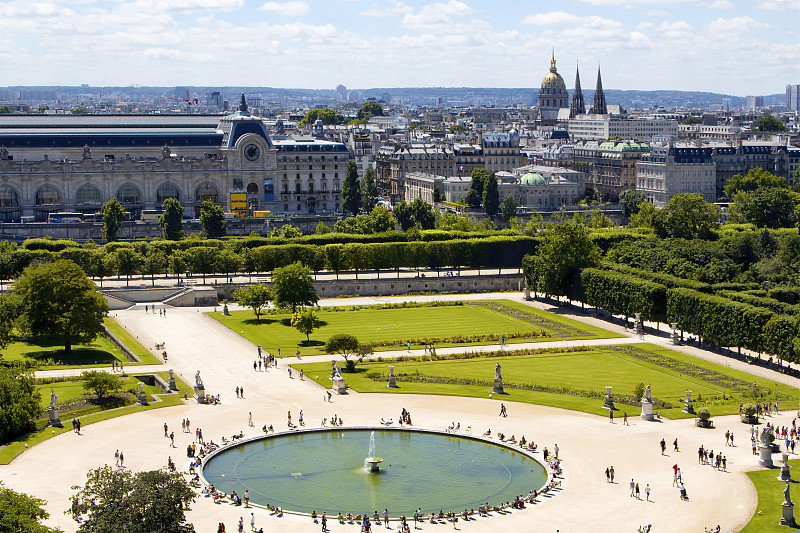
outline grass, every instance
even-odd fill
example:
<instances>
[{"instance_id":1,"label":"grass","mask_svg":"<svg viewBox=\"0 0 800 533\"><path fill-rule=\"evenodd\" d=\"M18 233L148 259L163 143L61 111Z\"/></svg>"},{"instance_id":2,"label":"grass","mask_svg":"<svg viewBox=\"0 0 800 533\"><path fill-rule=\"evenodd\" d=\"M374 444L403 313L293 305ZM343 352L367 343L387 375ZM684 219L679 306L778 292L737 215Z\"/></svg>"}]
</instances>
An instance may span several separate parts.
<instances>
[{"instance_id":1,"label":"grass","mask_svg":"<svg viewBox=\"0 0 800 533\"><path fill-rule=\"evenodd\" d=\"M235 311L229 317L217 312L208 314L230 329L239 332L250 341L277 355L279 348L284 356L294 355L298 347L301 355L317 355L324 352L324 344L333 334L346 333L355 335L362 343L375 345L375 351L402 349L409 340L414 347L420 347L426 340L438 346L463 346L498 342L469 338L489 335L509 337L508 343L569 339L612 338L619 336L605 330L507 300L498 300L492 302L553 324L553 329L481 305L487 302L466 302L457 306L395 308L389 309L375 307L347 308L319 308L318 315L324 324L313 332L309 340L290 325L290 313L269 314L256 321L253 311ZM569 334L564 332L571 328Z\"/></svg>"},{"instance_id":2,"label":"grass","mask_svg":"<svg viewBox=\"0 0 800 533\"><path fill-rule=\"evenodd\" d=\"M176 377L176 383L178 390L176 394L163 394L158 388L145 385L145 389L151 402L147 407L137 404L119 408L101 411L86 415L78 414L83 428L99 422L126 415L148 410L181 405L184 393L192 394L192 388ZM30 434L1 448L0 449L0 464L4 465L9 463L28 448L53 437L72 430L70 413L58 413L63 423L63 428L49 427L45 428L46 420L42 420L37 423L37 431ZM55 387L58 383L50 385L42 385L47 391L42 390L42 395L47 397L47 403L49 407L49 397L50 387ZM128 381L138 392L137 380L131 377ZM160 372L158 373L167 383L169 378L169 372ZM156 402L152 401L152 394L157 394L162 401ZM70 382L75 384L82 388L81 382ZM127 384L122 388L127 389ZM61 395L58 402L62 401Z\"/></svg>"},{"instance_id":3,"label":"grass","mask_svg":"<svg viewBox=\"0 0 800 533\"><path fill-rule=\"evenodd\" d=\"M136 355L141 359L143 364L161 364L160 360L142 345L117 322L112 317L104 317L104 325L124 344ZM129 366L136 363L125 361Z\"/></svg>"},{"instance_id":4,"label":"grass","mask_svg":"<svg viewBox=\"0 0 800 533\"><path fill-rule=\"evenodd\" d=\"M386 382L373 380L367 374L388 375L388 361L366 361L359 364L355 373L344 374L347 384L358 392L383 392L488 397L492 389L489 383L494 379L494 362L501 361L506 395L492 395L494 399L547 405L605 416L609 413L602 408L603 402L596 393L604 393L604 386L613 386L612 394L632 395L637 383L651 384L654 398L672 403L673 408L661 410L666 418L684 418L694 416L681 413L685 390L692 389L695 409L708 405L713 416L738 413L739 402L753 401L751 397L713 382L640 360L617 351L600 346L580 351L553 351L530 355L505 355L500 359L492 354L466 359L429 360L418 358L392 362L400 388L388 390ZM650 344L643 343L635 345L646 351L659 356L691 363L704 370L757 383L766 395L781 394L784 402L800 399L800 390L735 371L725 367ZM329 386L330 362L293 364L296 369L303 369L304 375L325 387ZM405 381L402 374L410 375L435 376L436 382ZM632 416L640 413L640 407L618 403L616 407ZM535 385L546 390L511 389L512 383L524 386ZM461 383L441 383L450 379L469 380ZM586 390L595 392L594 397L583 395ZM486 382L482 386L473 381Z\"/></svg>"},{"instance_id":5,"label":"grass","mask_svg":"<svg viewBox=\"0 0 800 533\"><path fill-rule=\"evenodd\" d=\"M781 504L784 500L783 491L785 487L785 482L778 481L776 478L779 472L776 468L746 472L758 492L758 502L756 511L751 520L739 533L784 533L790 531L797 531L797 528L789 528L779 525L782 514ZM798 489L798 481L790 484L791 497L795 503L800 496ZM800 459L789 460L789 465L794 467L793 472L800 466ZM795 512L795 519L800 518Z\"/></svg>"}]
</instances>

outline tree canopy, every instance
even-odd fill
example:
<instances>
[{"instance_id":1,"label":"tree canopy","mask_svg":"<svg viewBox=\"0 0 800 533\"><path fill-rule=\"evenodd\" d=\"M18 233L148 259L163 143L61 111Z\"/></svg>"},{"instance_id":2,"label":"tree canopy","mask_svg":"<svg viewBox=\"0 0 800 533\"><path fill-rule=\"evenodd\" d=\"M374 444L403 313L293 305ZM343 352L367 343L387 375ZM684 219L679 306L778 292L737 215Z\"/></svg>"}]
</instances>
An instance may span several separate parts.
<instances>
[{"instance_id":1,"label":"tree canopy","mask_svg":"<svg viewBox=\"0 0 800 533\"><path fill-rule=\"evenodd\" d=\"M24 328L35 336L48 336L63 343L65 347L65 352L69 353L73 344L92 341L102 330L102 318L108 313L108 304L85 273L73 261L61 259L51 263L47 263L27 268L15 283L15 291L19 296L21 305Z\"/></svg>"},{"instance_id":2,"label":"tree canopy","mask_svg":"<svg viewBox=\"0 0 800 533\"><path fill-rule=\"evenodd\" d=\"M325 346L326 353L332 354L337 353L343 357L345 361L349 361L350 357L358 353L359 347L359 341L354 335L348 334L336 334L329 339Z\"/></svg>"},{"instance_id":3,"label":"tree canopy","mask_svg":"<svg viewBox=\"0 0 800 533\"><path fill-rule=\"evenodd\" d=\"M107 242L115 241L125 216L125 211L123 207L116 198L104 203L101 207L101 212L103 216L103 239Z\"/></svg>"},{"instance_id":4,"label":"tree canopy","mask_svg":"<svg viewBox=\"0 0 800 533\"><path fill-rule=\"evenodd\" d=\"M499 198L498 184L494 172L491 172L486 178L484 185L483 196L482 198L484 207L484 211L490 218L494 218L498 213L500 201Z\"/></svg>"},{"instance_id":5,"label":"tree canopy","mask_svg":"<svg viewBox=\"0 0 800 533\"><path fill-rule=\"evenodd\" d=\"M317 119L321 119L325 125L337 125L344 124L345 119L342 115L335 112L335 110L328 108L321 109L317 108L314 108L309 110L301 121L300 125L313 125Z\"/></svg>"},{"instance_id":6,"label":"tree canopy","mask_svg":"<svg viewBox=\"0 0 800 533\"><path fill-rule=\"evenodd\" d=\"M720 215L718 207L705 201L700 193L679 193L672 197L661 211L662 218L661 222L664 233L668 236L682 238L708 238L714 229L718 228ZM662 228L656 228L657 232Z\"/></svg>"},{"instance_id":7,"label":"tree canopy","mask_svg":"<svg viewBox=\"0 0 800 533\"><path fill-rule=\"evenodd\" d=\"M34 429L33 419L42 413L41 395L36 386L36 380L33 374L25 370L19 365L13 366L0 366L0 443L7 442Z\"/></svg>"},{"instance_id":8,"label":"tree canopy","mask_svg":"<svg viewBox=\"0 0 800 533\"><path fill-rule=\"evenodd\" d=\"M760 167L749 169L746 175L736 174L730 177L726 182L723 188L723 192L726 197L732 200L735 194L739 192L750 192L760 188L787 188L788 186L785 179L776 176Z\"/></svg>"},{"instance_id":9,"label":"tree canopy","mask_svg":"<svg viewBox=\"0 0 800 533\"><path fill-rule=\"evenodd\" d=\"M39 523L46 518L50 515L42 508L46 501L25 494L16 492L11 489L4 487L0 483L0 533L56 533L62 531L57 528L51 528Z\"/></svg>"},{"instance_id":10,"label":"tree canopy","mask_svg":"<svg viewBox=\"0 0 800 533\"><path fill-rule=\"evenodd\" d=\"M358 170L355 161L351 160L348 164L344 181L342 187L342 209L345 214L357 215L361 206L361 191L358 179Z\"/></svg>"},{"instance_id":11,"label":"tree canopy","mask_svg":"<svg viewBox=\"0 0 800 533\"><path fill-rule=\"evenodd\" d=\"M767 115L760 117L753 129L764 132L785 132L789 130L783 122L772 114L767 114Z\"/></svg>"},{"instance_id":12,"label":"tree canopy","mask_svg":"<svg viewBox=\"0 0 800 533\"><path fill-rule=\"evenodd\" d=\"M91 371L85 371L81 373L84 390L95 394L98 399L102 399L108 394L121 389L122 385L117 376L104 371L93 370Z\"/></svg>"},{"instance_id":13,"label":"tree canopy","mask_svg":"<svg viewBox=\"0 0 800 533\"><path fill-rule=\"evenodd\" d=\"M194 533L193 525L186 522L185 511L197 496L180 472L168 472L164 470L146 471L134 473L127 469L118 469L107 465L88 472L86 484L82 487L72 487L80 490L71 497L72 504L69 512L78 523L78 533L150 533L155 532Z\"/></svg>"},{"instance_id":14,"label":"tree canopy","mask_svg":"<svg viewBox=\"0 0 800 533\"><path fill-rule=\"evenodd\" d=\"M769 188L765 187L750 191L740 191L733 195L734 202L730 209L730 217L733 222L751 223L760 228L770 228L774 229L792 227L796 224L795 210L800 204L800 194L785 188Z\"/></svg>"},{"instance_id":15,"label":"tree canopy","mask_svg":"<svg viewBox=\"0 0 800 533\"><path fill-rule=\"evenodd\" d=\"M183 207L179 200L175 198L167 198L163 203L162 207L163 211L159 219L159 224L162 230L163 237L168 240L180 240L183 236L182 224L183 212Z\"/></svg>"},{"instance_id":16,"label":"tree canopy","mask_svg":"<svg viewBox=\"0 0 800 533\"><path fill-rule=\"evenodd\" d=\"M309 308L307 309L301 309L296 311L292 314L291 323L292 327L293 327L303 334L306 334L308 340L310 340L310 334L321 325L321 321L313 309Z\"/></svg>"},{"instance_id":17,"label":"tree canopy","mask_svg":"<svg viewBox=\"0 0 800 533\"><path fill-rule=\"evenodd\" d=\"M361 198L361 206L365 212L370 212L377 206L379 195L376 182L375 173L371 167L365 170L363 178L361 181L361 190L360 194Z\"/></svg>"},{"instance_id":18,"label":"tree canopy","mask_svg":"<svg viewBox=\"0 0 800 533\"><path fill-rule=\"evenodd\" d=\"M377 116L384 116L384 112L382 106L376 101L367 101L362 105L357 114L357 118L362 121L368 121L370 117Z\"/></svg>"},{"instance_id":19,"label":"tree canopy","mask_svg":"<svg viewBox=\"0 0 800 533\"><path fill-rule=\"evenodd\" d=\"M233 292L233 298L241 306L251 308L256 316L256 320L260 320L261 313L268 305L272 298L272 292L269 288L262 284L257 284L239 288Z\"/></svg>"},{"instance_id":20,"label":"tree canopy","mask_svg":"<svg viewBox=\"0 0 800 533\"><path fill-rule=\"evenodd\" d=\"M294 313L298 307L311 306L315 305L319 298L313 286L310 268L298 261L285 267L274 269L272 273L274 300L275 306L281 308L289 308Z\"/></svg>"},{"instance_id":21,"label":"tree canopy","mask_svg":"<svg viewBox=\"0 0 800 533\"><path fill-rule=\"evenodd\" d=\"M630 218L630 216L639 212L640 206L646 199L643 193L635 189L629 189L622 192L619 196L619 201L623 214L626 218Z\"/></svg>"},{"instance_id":22,"label":"tree canopy","mask_svg":"<svg viewBox=\"0 0 800 533\"><path fill-rule=\"evenodd\" d=\"M201 207L200 218L200 223L204 234L210 238L219 238L225 236L226 230L226 223L224 213L222 207L207 200L204 200Z\"/></svg>"}]
</instances>

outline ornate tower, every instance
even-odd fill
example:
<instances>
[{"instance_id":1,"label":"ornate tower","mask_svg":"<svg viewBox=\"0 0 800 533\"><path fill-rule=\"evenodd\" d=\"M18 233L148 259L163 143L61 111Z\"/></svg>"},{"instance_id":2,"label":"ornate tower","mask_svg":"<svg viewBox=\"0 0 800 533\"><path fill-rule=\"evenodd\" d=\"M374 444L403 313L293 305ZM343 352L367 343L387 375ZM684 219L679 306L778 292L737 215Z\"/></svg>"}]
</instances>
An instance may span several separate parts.
<instances>
[{"instance_id":1,"label":"ornate tower","mask_svg":"<svg viewBox=\"0 0 800 533\"><path fill-rule=\"evenodd\" d=\"M585 114L585 104L580 82L578 66L576 69L575 87L571 103L570 114L570 118L575 118L576 116Z\"/></svg>"},{"instance_id":2,"label":"ornate tower","mask_svg":"<svg viewBox=\"0 0 800 533\"><path fill-rule=\"evenodd\" d=\"M562 77L557 71L555 58L553 53L549 72L545 76L542 82L538 98L538 105L542 121L555 122L558 116L559 109L569 107L569 101L565 83Z\"/></svg>"},{"instance_id":3,"label":"ornate tower","mask_svg":"<svg viewBox=\"0 0 800 533\"><path fill-rule=\"evenodd\" d=\"M593 114L607 114L607 109L606 102L602 85L600 70L598 65L598 72L596 89L594 95L594 101L593 106L591 112Z\"/></svg>"}]
</instances>

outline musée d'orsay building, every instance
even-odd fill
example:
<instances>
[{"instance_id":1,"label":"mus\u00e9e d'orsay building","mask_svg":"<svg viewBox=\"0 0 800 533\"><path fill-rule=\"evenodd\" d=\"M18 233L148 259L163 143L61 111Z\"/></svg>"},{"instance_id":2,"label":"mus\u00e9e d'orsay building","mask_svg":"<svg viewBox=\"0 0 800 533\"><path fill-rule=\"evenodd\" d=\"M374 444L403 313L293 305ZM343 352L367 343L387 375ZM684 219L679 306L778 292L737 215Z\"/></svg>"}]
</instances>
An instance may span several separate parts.
<instances>
[{"instance_id":1,"label":"mus\u00e9e d'orsay building","mask_svg":"<svg viewBox=\"0 0 800 533\"><path fill-rule=\"evenodd\" d=\"M243 102L237 113L227 116L189 115L164 116L56 115L9 115L0 117L0 221L18 221L24 216L45 222L49 212L95 213L104 202L116 198L135 219L144 210L159 209L166 198L177 198L184 207L186 216L197 216L203 200L210 200L229 212L231 193L246 194L248 211L270 211L283 214L330 214L341 210L340 190L350 156L346 145L325 139L321 121L314 125L314 135L284 136L280 119L272 136L268 133L261 118L252 116Z\"/></svg>"}]
</instances>

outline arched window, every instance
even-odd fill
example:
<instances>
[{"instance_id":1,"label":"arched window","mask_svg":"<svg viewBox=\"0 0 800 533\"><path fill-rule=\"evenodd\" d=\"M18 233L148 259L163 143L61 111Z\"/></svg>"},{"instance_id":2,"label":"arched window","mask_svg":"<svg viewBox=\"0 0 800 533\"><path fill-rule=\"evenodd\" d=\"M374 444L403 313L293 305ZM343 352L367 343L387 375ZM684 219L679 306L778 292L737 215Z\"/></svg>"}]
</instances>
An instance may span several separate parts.
<instances>
[{"instance_id":1,"label":"arched window","mask_svg":"<svg viewBox=\"0 0 800 533\"><path fill-rule=\"evenodd\" d=\"M163 204L164 200L170 198L174 198L179 200L179 192L178 188L174 185L170 183L164 183L158 188L157 192L157 196L156 200L159 205Z\"/></svg>"},{"instance_id":2,"label":"arched window","mask_svg":"<svg viewBox=\"0 0 800 533\"><path fill-rule=\"evenodd\" d=\"M254 194L252 195L258 194L259 190L258 184L254 183L249 183L247 187L247 194Z\"/></svg>"},{"instance_id":3,"label":"arched window","mask_svg":"<svg viewBox=\"0 0 800 533\"><path fill-rule=\"evenodd\" d=\"M61 204L60 195L58 191L54 186L45 184L38 189L35 195L35 206L56 206Z\"/></svg>"},{"instance_id":4,"label":"arched window","mask_svg":"<svg viewBox=\"0 0 800 533\"><path fill-rule=\"evenodd\" d=\"M217 188L213 184L206 182L196 188L195 202L200 203L207 200L213 203L219 203L219 196ZM177 198L177 189L174 197Z\"/></svg>"},{"instance_id":5,"label":"arched window","mask_svg":"<svg viewBox=\"0 0 800 533\"><path fill-rule=\"evenodd\" d=\"M18 194L13 188L5 186L7 187L0 187L0 207L5 208L11 208L19 206L18 199Z\"/></svg>"},{"instance_id":6,"label":"arched window","mask_svg":"<svg viewBox=\"0 0 800 533\"><path fill-rule=\"evenodd\" d=\"M101 194L98 188L91 184L85 184L77 190L76 197L76 204L79 206L97 206L102 203Z\"/></svg>"},{"instance_id":7,"label":"arched window","mask_svg":"<svg viewBox=\"0 0 800 533\"><path fill-rule=\"evenodd\" d=\"M131 183L126 183L119 188L116 196L118 201L123 205L134 205L142 203L141 194L137 186Z\"/></svg>"}]
</instances>

